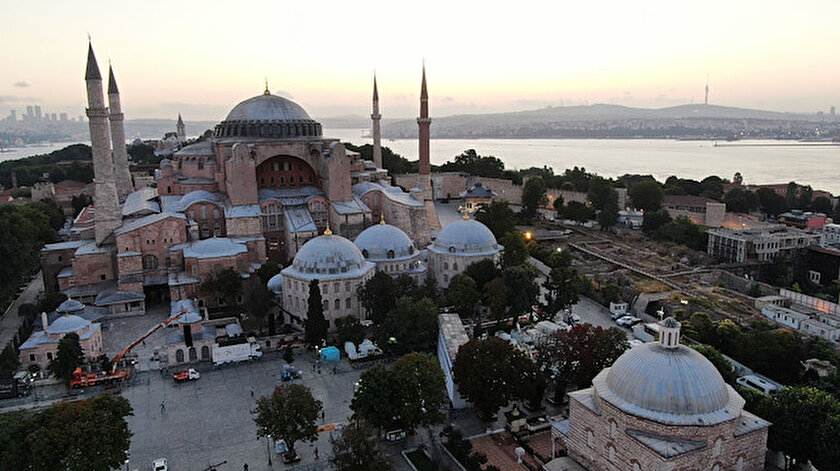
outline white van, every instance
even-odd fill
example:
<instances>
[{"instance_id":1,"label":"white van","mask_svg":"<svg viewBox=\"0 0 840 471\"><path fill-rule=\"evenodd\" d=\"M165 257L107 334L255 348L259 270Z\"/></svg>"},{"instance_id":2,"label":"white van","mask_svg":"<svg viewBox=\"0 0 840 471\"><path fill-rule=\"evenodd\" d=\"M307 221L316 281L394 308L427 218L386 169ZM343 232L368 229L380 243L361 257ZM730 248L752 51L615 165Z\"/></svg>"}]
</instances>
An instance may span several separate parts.
<instances>
[{"instance_id":1,"label":"white van","mask_svg":"<svg viewBox=\"0 0 840 471\"><path fill-rule=\"evenodd\" d=\"M742 386L756 390L768 395L774 394L779 388L775 385L755 375L745 375L737 378L736 383Z\"/></svg>"}]
</instances>

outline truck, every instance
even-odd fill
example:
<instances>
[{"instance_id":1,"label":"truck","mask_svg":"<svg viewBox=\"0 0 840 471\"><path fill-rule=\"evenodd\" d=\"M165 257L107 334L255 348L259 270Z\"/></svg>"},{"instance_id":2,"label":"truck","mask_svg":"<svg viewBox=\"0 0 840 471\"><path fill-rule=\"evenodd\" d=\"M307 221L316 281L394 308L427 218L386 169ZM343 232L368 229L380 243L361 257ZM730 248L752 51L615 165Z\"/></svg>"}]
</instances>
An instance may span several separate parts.
<instances>
[{"instance_id":1,"label":"truck","mask_svg":"<svg viewBox=\"0 0 840 471\"><path fill-rule=\"evenodd\" d=\"M176 382L184 382L196 380L200 378L200 373L193 368L189 368L189 369L174 373L172 376Z\"/></svg>"},{"instance_id":2,"label":"truck","mask_svg":"<svg viewBox=\"0 0 840 471\"><path fill-rule=\"evenodd\" d=\"M212 347L212 358L214 365L219 365L227 363L232 363L262 358L263 353L260 346L253 337L249 337L248 339L236 338L223 341L217 341Z\"/></svg>"},{"instance_id":3,"label":"truck","mask_svg":"<svg viewBox=\"0 0 840 471\"><path fill-rule=\"evenodd\" d=\"M0 379L0 399L5 399L21 397L29 395L31 388L32 379L30 374L26 371L17 373L11 378L4 378Z\"/></svg>"},{"instance_id":4,"label":"truck","mask_svg":"<svg viewBox=\"0 0 840 471\"><path fill-rule=\"evenodd\" d=\"M94 386L103 384L116 383L122 382L130 378L131 374L131 370L114 369L113 370L99 373L84 372L81 367L77 367L73 372L70 382L71 389Z\"/></svg>"},{"instance_id":5,"label":"truck","mask_svg":"<svg viewBox=\"0 0 840 471\"><path fill-rule=\"evenodd\" d=\"M358 348L350 341L345 342L344 348L347 355L351 361L367 359L382 355L382 350L378 347L369 339L365 339L359 344Z\"/></svg>"}]
</instances>

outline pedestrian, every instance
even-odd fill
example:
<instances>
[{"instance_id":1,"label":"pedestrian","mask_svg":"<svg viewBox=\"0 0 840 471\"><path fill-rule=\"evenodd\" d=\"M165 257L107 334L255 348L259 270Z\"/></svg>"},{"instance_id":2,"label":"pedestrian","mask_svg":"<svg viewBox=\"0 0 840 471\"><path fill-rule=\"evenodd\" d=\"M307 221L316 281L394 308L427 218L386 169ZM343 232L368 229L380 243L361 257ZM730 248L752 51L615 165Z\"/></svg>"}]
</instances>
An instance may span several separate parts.
<instances>
[{"instance_id":1,"label":"pedestrian","mask_svg":"<svg viewBox=\"0 0 840 471\"><path fill-rule=\"evenodd\" d=\"M322 421L325 420L325 415L323 409L321 412L321 419Z\"/></svg>"},{"instance_id":2,"label":"pedestrian","mask_svg":"<svg viewBox=\"0 0 840 471\"><path fill-rule=\"evenodd\" d=\"M247 463L245 463L243 467L243 471L248 471L249 469L249 467Z\"/></svg>"},{"instance_id":3,"label":"pedestrian","mask_svg":"<svg viewBox=\"0 0 840 471\"><path fill-rule=\"evenodd\" d=\"M142 340L142 346L145 347L145 340Z\"/></svg>"},{"instance_id":4,"label":"pedestrian","mask_svg":"<svg viewBox=\"0 0 840 471\"><path fill-rule=\"evenodd\" d=\"M250 390L250 396L253 397L254 397L255 393L255 391L254 387L251 387Z\"/></svg>"},{"instance_id":5,"label":"pedestrian","mask_svg":"<svg viewBox=\"0 0 840 471\"><path fill-rule=\"evenodd\" d=\"M160 402L160 406L161 412L165 412L166 411L166 407L165 400Z\"/></svg>"},{"instance_id":6,"label":"pedestrian","mask_svg":"<svg viewBox=\"0 0 840 471\"><path fill-rule=\"evenodd\" d=\"M315 449L315 460L318 461L319 459L319 451L317 447Z\"/></svg>"}]
</instances>

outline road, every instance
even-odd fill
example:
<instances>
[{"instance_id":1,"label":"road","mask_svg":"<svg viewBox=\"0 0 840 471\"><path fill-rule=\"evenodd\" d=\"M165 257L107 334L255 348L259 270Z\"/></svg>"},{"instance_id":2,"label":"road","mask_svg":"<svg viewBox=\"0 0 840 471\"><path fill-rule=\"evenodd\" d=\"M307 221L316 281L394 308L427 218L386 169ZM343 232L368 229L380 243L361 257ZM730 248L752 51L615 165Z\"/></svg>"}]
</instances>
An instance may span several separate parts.
<instances>
[{"instance_id":1,"label":"road","mask_svg":"<svg viewBox=\"0 0 840 471\"><path fill-rule=\"evenodd\" d=\"M12 341L17 333L21 320L18 315L18 310L21 304L36 304L39 294L43 292L43 276L40 269L32 281L29 283L24 291L7 309L0 322L0 351L6 347L6 345ZM21 343L26 339L20 339Z\"/></svg>"}]
</instances>

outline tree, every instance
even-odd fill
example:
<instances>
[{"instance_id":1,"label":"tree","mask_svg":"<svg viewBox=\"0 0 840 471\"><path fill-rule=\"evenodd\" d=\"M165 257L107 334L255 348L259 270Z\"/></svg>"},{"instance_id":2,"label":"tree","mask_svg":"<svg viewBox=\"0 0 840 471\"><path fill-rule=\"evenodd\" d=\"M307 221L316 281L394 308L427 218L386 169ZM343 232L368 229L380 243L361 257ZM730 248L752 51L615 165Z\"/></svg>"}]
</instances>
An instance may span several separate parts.
<instances>
[{"instance_id":1,"label":"tree","mask_svg":"<svg viewBox=\"0 0 840 471\"><path fill-rule=\"evenodd\" d=\"M504 319L506 316L507 300L506 295L506 291L503 279L500 276L495 278L486 284L484 290L486 294L485 302L489 310L491 318L497 321Z\"/></svg>"},{"instance_id":2,"label":"tree","mask_svg":"<svg viewBox=\"0 0 840 471\"><path fill-rule=\"evenodd\" d=\"M359 301L366 310L368 318L375 324L380 325L384 320L388 312L393 309L395 297L393 278L381 271L376 271L373 276L358 289Z\"/></svg>"},{"instance_id":3,"label":"tree","mask_svg":"<svg viewBox=\"0 0 840 471\"><path fill-rule=\"evenodd\" d=\"M227 268L215 271L200 285L199 289L202 294L209 297L220 298L227 304L232 304L242 293L242 277L232 268Z\"/></svg>"},{"instance_id":4,"label":"tree","mask_svg":"<svg viewBox=\"0 0 840 471\"><path fill-rule=\"evenodd\" d=\"M501 261L501 266L505 268L524 264L528 261L529 253L525 240L521 233L517 231L511 231L501 238L501 244L504 248Z\"/></svg>"},{"instance_id":5,"label":"tree","mask_svg":"<svg viewBox=\"0 0 840 471\"><path fill-rule=\"evenodd\" d=\"M336 319L336 327L338 336L339 344L342 345L346 342L349 341L357 345L363 341L365 337L364 329L358 319L353 316L345 316Z\"/></svg>"},{"instance_id":6,"label":"tree","mask_svg":"<svg viewBox=\"0 0 840 471\"><path fill-rule=\"evenodd\" d=\"M462 432L452 425L448 425L442 430L441 435L444 439L444 444L455 459L464 466L467 471L488 471L490 467L483 470L482 466L488 461L487 456L479 452L472 450L472 443L468 440L464 438Z\"/></svg>"},{"instance_id":7,"label":"tree","mask_svg":"<svg viewBox=\"0 0 840 471\"><path fill-rule=\"evenodd\" d=\"M486 205L482 205L474 214L474 219L488 227L498 241L507 233L514 230L517 220L516 215L513 210L509 207L508 202L503 200L498 200Z\"/></svg>"},{"instance_id":8,"label":"tree","mask_svg":"<svg viewBox=\"0 0 840 471\"><path fill-rule=\"evenodd\" d=\"M491 259L484 259L480 261L472 263L466 267L463 274L468 276L474 280L478 288L484 288L488 282L500 276L501 272L497 267L495 261Z\"/></svg>"},{"instance_id":9,"label":"tree","mask_svg":"<svg viewBox=\"0 0 840 471\"><path fill-rule=\"evenodd\" d=\"M49 363L48 368L51 373L68 384L72 376L73 372L81 363L83 359L83 353L79 341L79 336L72 332L67 334L59 341L55 358Z\"/></svg>"},{"instance_id":10,"label":"tree","mask_svg":"<svg viewBox=\"0 0 840 471\"><path fill-rule=\"evenodd\" d=\"M545 376L543 373L530 357L523 355L514 357L514 366L519 372L520 378L514 396L527 402L528 407L535 410L541 408L542 402L547 384Z\"/></svg>"},{"instance_id":11,"label":"tree","mask_svg":"<svg viewBox=\"0 0 840 471\"><path fill-rule=\"evenodd\" d=\"M660 228L671 221L670 214L664 209L658 209L660 210L644 212L642 230L649 235L655 235Z\"/></svg>"},{"instance_id":12,"label":"tree","mask_svg":"<svg viewBox=\"0 0 840 471\"><path fill-rule=\"evenodd\" d=\"M0 378L10 378L19 367L20 363L19 358L15 349L11 343L8 343L0 355Z\"/></svg>"},{"instance_id":13,"label":"tree","mask_svg":"<svg viewBox=\"0 0 840 471\"><path fill-rule=\"evenodd\" d=\"M755 193L758 199L760 209L765 214L771 216L776 216L787 209L787 203L786 198L776 193L772 188L759 188Z\"/></svg>"},{"instance_id":14,"label":"tree","mask_svg":"<svg viewBox=\"0 0 840 471\"><path fill-rule=\"evenodd\" d=\"M610 181L607 180L600 177L596 177L591 180L589 184L587 195L588 200L596 211L600 211L613 199L617 200L617 194Z\"/></svg>"},{"instance_id":15,"label":"tree","mask_svg":"<svg viewBox=\"0 0 840 471\"><path fill-rule=\"evenodd\" d=\"M452 368L454 379L461 395L475 406L481 420L490 420L497 410L510 402L519 391L521 358L525 354L513 347L510 343L496 337L489 337L485 339L473 339L460 347Z\"/></svg>"},{"instance_id":16,"label":"tree","mask_svg":"<svg viewBox=\"0 0 840 471\"><path fill-rule=\"evenodd\" d=\"M664 192L659 182L648 180L633 184L630 188L628 192L635 208L641 209L646 212L660 210L664 196Z\"/></svg>"},{"instance_id":17,"label":"tree","mask_svg":"<svg viewBox=\"0 0 840 471\"><path fill-rule=\"evenodd\" d=\"M615 225L618 221L618 210L619 212L617 194L613 189L615 197L610 199L607 203L598 213L597 220L602 229L607 229Z\"/></svg>"},{"instance_id":18,"label":"tree","mask_svg":"<svg viewBox=\"0 0 840 471\"><path fill-rule=\"evenodd\" d=\"M320 346L327 335L327 326L323 308L321 293L318 280L314 278L309 285L309 292L307 314L307 318L305 322L305 339L307 344L315 346Z\"/></svg>"},{"instance_id":19,"label":"tree","mask_svg":"<svg viewBox=\"0 0 840 471\"><path fill-rule=\"evenodd\" d=\"M440 423L444 420L445 416L441 409L448 403L444 374L436 357L426 353L410 353L399 359L394 365L391 371L392 379L399 393L397 402L400 423L406 430L413 430L419 426L428 426Z\"/></svg>"},{"instance_id":20,"label":"tree","mask_svg":"<svg viewBox=\"0 0 840 471\"><path fill-rule=\"evenodd\" d=\"M705 345L694 345L691 347L707 358L715 367L721 375L726 383L734 386L736 378L732 365L718 350L711 346Z\"/></svg>"},{"instance_id":21,"label":"tree","mask_svg":"<svg viewBox=\"0 0 840 471\"><path fill-rule=\"evenodd\" d=\"M522 192L522 214L526 217L535 217L538 209L547 203L546 190L546 185L541 177L532 177L525 182Z\"/></svg>"},{"instance_id":22,"label":"tree","mask_svg":"<svg viewBox=\"0 0 840 471\"><path fill-rule=\"evenodd\" d=\"M758 206L758 199L755 193L742 188L735 187L728 191L724 196L724 201L727 211L744 213L748 213L757 208Z\"/></svg>"},{"instance_id":23,"label":"tree","mask_svg":"<svg viewBox=\"0 0 840 471\"><path fill-rule=\"evenodd\" d=\"M543 371L555 381L555 401L560 402L568 384L575 384L580 387L586 387L599 372L613 363L629 346L626 335L621 329L614 327L607 329L586 323L574 325L569 331L560 330L550 335L538 345L538 363Z\"/></svg>"},{"instance_id":24,"label":"tree","mask_svg":"<svg viewBox=\"0 0 840 471\"><path fill-rule=\"evenodd\" d=\"M536 269L530 265L521 265L505 268L502 272L502 277L505 288L505 295L508 306L508 312L512 315L517 316L521 314L531 312L532 305L535 305L540 291L539 286L535 280L537 275Z\"/></svg>"},{"instance_id":25,"label":"tree","mask_svg":"<svg viewBox=\"0 0 840 471\"><path fill-rule=\"evenodd\" d=\"M822 435L826 427L833 427L840 415L840 403L827 393L813 388L787 387L759 402L756 413L772 423L768 438L768 448L783 452L788 459L786 470L791 462L804 463L810 459L814 459L814 463L827 464L817 450L836 449L836 435ZM836 469L837 463L835 462L828 468L819 467L821 469ZM828 417L834 418L829 422Z\"/></svg>"},{"instance_id":26,"label":"tree","mask_svg":"<svg viewBox=\"0 0 840 471\"><path fill-rule=\"evenodd\" d=\"M269 261L262 264L259 269L256 270L256 273L259 277L263 284L266 284L271 278L280 273L282 267L275 262Z\"/></svg>"},{"instance_id":27,"label":"tree","mask_svg":"<svg viewBox=\"0 0 840 471\"><path fill-rule=\"evenodd\" d=\"M557 312L578 302L583 285L581 282L581 277L573 267L561 266L560 267L552 268L543 286L548 291L547 300L546 315L547 319L553 318Z\"/></svg>"},{"instance_id":28,"label":"tree","mask_svg":"<svg viewBox=\"0 0 840 471\"><path fill-rule=\"evenodd\" d=\"M258 428L257 433L258 438L270 436L276 440L281 439L285 441L291 455L295 455L294 446L297 441L311 442L317 440L318 436L316 423L322 410L322 403L313 397L309 388L297 383L278 385L272 395L260 397L257 401L254 420Z\"/></svg>"},{"instance_id":29,"label":"tree","mask_svg":"<svg viewBox=\"0 0 840 471\"><path fill-rule=\"evenodd\" d=\"M595 210L582 203L575 201L570 201L566 206L564 213L564 218L583 223L595 218Z\"/></svg>"},{"instance_id":30,"label":"tree","mask_svg":"<svg viewBox=\"0 0 840 471\"><path fill-rule=\"evenodd\" d=\"M458 274L451 279L447 294L447 302L450 306L454 306L459 315L463 318L470 318L474 316L476 303L479 301L479 294L476 283L473 279L464 274Z\"/></svg>"},{"instance_id":31,"label":"tree","mask_svg":"<svg viewBox=\"0 0 840 471\"><path fill-rule=\"evenodd\" d=\"M427 274L423 284L417 288L418 297L423 298L428 298L434 302L438 302L439 292L438 286L437 284L437 280L433 274L430 272Z\"/></svg>"},{"instance_id":32,"label":"tree","mask_svg":"<svg viewBox=\"0 0 840 471\"><path fill-rule=\"evenodd\" d=\"M77 216L83 209L94 203L90 195L84 194L80 194L78 195L74 195L71 200L71 205L73 209L73 217Z\"/></svg>"},{"instance_id":33,"label":"tree","mask_svg":"<svg viewBox=\"0 0 840 471\"><path fill-rule=\"evenodd\" d=\"M337 471L387 471L393 469L390 463L377 448L377 442L372 438L369 426L363 421L355 421L343 428L339 438L332 443L333 455L330 461Z\"/></svg>"},{"instance_id":34,"label":"tree","mask_svg":"<svg viewBox=\"0 0 840 471\"><path fill-rule=\"evenodd\" d=\"M381 365L377 365L361 373L356 391L351 402L350 407L354 414L354 418L360 418L375 427L381 429L389 429L398 425L399 415L399 404L398 400L400 393L390 371Z\"/></svg>"},{"instance_id":35,"label":"tree","mask_svg":"<svg viewBox=\"0 0 840 471\"><path fill-rule=\"evenodd\" d=\"M821 197L814 198L810 205L812 211L820 212L830 216L832 209L832 204L830 199L824 196L819 196Z\"/></svg>"},{"instance_id":36,"label":"tree","mask_svg":"<svg viewBox=\"0 0 840 471\"><path fill-rule=\"evenodd\" d=\"M402 297L397 300L394 308L388 314L385 320L376 330L376 337L380 346L392 353L399 354L421 351L432 351L436 345L438 333L437 306L429 298L424 298L418 301L410 297Z\"/></svg>"},{"instance_id":37,"label":"tree","mask_svg":"<svg viewBox=\"0 0 840 471\"><path fill-rule=\"evenodd\" d=\"M554 200L552 204L552 206L555 210L557 213L558 218L561 218L563 215L565 201L562 195L558 195Z\"/></svg>"},{"instance_id":38,"label":"tree","mask_svg":"<svg viewBox=\"0 0 840 471\"><path fill-rule=\"evenodd\" d=\"M72 471L117 469L122 466L128 456L131 435L125 417L132 415L132 409L126 398L105 394L81 402L56 404L46 410L32 415L19 413L0 415L0 461L5 469L58 469Z\"/></svg>"},{"instance_id":39,"label":"tree","mask_svg":"<svg viewBox=\"0 0 840 471\"><path fill-rule=\"evenodd\" d=\"M273 295L264 283L258 282L252 282L247 284L244 290L245 308L250 315L248 325L261 331L267 320L270 326L274 324L268 317L273 315L271 308Z\"/></svg>"}]
</instances>

